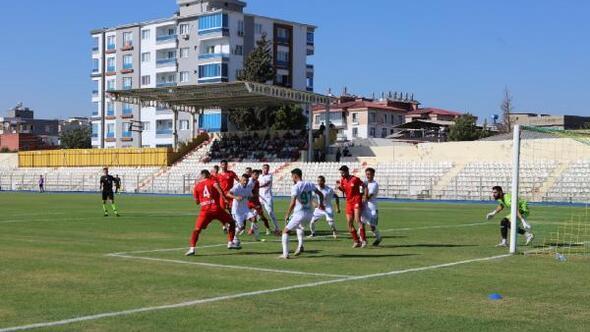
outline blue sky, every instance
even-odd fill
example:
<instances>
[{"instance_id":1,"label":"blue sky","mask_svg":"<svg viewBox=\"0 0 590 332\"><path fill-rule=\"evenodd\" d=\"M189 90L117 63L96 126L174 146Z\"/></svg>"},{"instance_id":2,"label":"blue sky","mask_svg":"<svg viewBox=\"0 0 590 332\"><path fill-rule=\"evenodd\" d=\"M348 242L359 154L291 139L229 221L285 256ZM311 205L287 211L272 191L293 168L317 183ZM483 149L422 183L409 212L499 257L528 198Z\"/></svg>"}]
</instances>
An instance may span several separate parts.
<instances>
[{"instance_id":1,"label":"blue sky","mask_svg":"<svg viewBox=\"0 0 590 332\"><path fill-rule=\"evenodd\" d=\"M367 95L392 90L412 92L425 105L476 114L482 119L498 113L504 87L508 86L514 95L516 111L567 114L590 115L590 45L588 41L590 1L496 0L492 1L448 0L413 1L379 0L357 2L336 0L248 0L248 12L319 25L316 40L316 55L309 59L316 67L316 90L340 92L345 85L354 93ZM91 68L90 51L92 41L88 32L94 28L169 16L176 10L175 0L105 0L99 1L41 0L0 2L0 75L0 113L20 101L34 108L38 117L55 118L91 114L90 96L92 85L89 76Z\"/></svg>"}]
</instances>

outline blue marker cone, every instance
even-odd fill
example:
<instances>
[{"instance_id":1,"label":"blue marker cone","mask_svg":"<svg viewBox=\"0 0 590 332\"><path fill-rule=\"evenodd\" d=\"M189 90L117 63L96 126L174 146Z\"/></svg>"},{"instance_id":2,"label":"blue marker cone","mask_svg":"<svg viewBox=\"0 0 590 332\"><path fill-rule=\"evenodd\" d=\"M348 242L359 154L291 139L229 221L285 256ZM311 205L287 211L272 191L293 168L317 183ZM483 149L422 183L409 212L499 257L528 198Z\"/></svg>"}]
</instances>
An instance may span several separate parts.
<instances>
[{"instance_id":1,"label":"blue marker cone","mask_svg":"<svg viewBox=\"0 0 590 332\"><path fill-rule=\"evenodd\" d=\"M503 298L502 295L501 295L497 293L493 293L488 296L489 299L494 301L501 300Z\"/></svg>"}]
</instances>

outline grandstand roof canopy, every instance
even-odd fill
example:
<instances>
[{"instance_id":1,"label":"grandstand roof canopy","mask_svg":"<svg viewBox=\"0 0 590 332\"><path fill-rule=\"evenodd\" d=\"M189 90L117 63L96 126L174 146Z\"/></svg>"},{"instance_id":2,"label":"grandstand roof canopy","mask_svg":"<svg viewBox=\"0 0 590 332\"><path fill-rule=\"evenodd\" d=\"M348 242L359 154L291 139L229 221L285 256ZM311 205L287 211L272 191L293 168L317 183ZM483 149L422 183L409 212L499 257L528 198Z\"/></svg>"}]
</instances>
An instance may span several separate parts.
<instances>
[{"instance_id":1,"label":"grandstand roof canopy","mask_svg":"<svg viewBox=\"0 0 590 332\"><path fill-rule=\"evenodd\" d=\"M271 106L287 104L325 104L335 101L334 97L282 87L250 82L239 81L227 83L219 83L159 88L148 88L112 91L107 94L115 101L148 106L165 108L183 112L195 113L206 108L224 108L222 109L253 106Z\"/></svg>"}]
</instances>

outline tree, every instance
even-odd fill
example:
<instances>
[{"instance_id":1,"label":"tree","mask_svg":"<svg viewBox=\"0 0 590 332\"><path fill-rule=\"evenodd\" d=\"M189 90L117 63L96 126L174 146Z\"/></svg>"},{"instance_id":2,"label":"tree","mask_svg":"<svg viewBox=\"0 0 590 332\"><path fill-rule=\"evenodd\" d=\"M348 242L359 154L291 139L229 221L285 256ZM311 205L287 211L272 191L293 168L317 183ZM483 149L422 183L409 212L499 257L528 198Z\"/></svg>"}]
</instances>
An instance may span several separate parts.
<instances>
[{"instance_id":1,"label":"tree","mask_svg":"<svg viewBox=\"0 0 590 332\"><path fill-rule=\"evenodd\" d=\"M513 102L513 98L509 89L506 87L504 91L504 97L502 103L500 107L502 111L502 123L498 126L499 131L503 133L507 133L511 132L512 128L512 122L511 124L510 114L513 113L514 107Z\"/></svg>"},{"instance_id":2,"label":"tree","mask_svg":"<svg viewBox=\"0 0 590 332\"><path fill-rule=\"evenodd\" d=\"M274 130L300 130L305 129L306 125L307 119L304 115L301 107L296 105L284 105L272 113L272 124L271 128Z\"/></svg>"},{"instance_id":3,"label":"tree","mask_svg":"<svg viewBox=\"0 0 590 332\"><path fill-rule=\"evenodd\" d=\"M264 33L261 39L256 42L257 46L248 56L244 63L244 68L237 77L239 81L247 81L261 83L266 83L270 81L274 81L275 76L275 72L272 60L271 44ZM247 108L241 108L230 110L229 119L239 130L244 131L261 130L269 126L272 115L273 109L269 109L262 107L251 107Z\"/></svg>"},{"instance_id":4,"label":"tree","mask_svg":"<svg viewBox=\"0 0 590 332\"><path fill-rule=\"evenodd\" d=\"M476 122L476 117L468 113L463 115L456 120L454 125L450 127L449 133L448 137L449 141L473 141L479 139L481 134L482 130L477 127Z\"/></svg>"},{"instance_id":5,"label":"tree","mask_svg":"<svg viewBox=\"0 0 590 332\"><path fill-rule=\"evenodd\" d=\"M266 34L263 34L260 40L256 42L257 46L248 56L244 62L244 68L237 77L239 81L248 81L260 83L266 83L270 81L274 81L275 76L275 72L272 60L273 60L271 48L271 42L267 39Z\"/></svg>"},{"instance_id":6,"label":"tree","mask_svg":"<svg viewBox=\"0 0 590 332\"><path fill-rule=\"evenodd\" d=\"M71 126L66 126L60 134L60 142L61 148L66 149L87 149L92 147L91 140L91 129L89 126L69 125Z\"/></svg>"}]
</instances>

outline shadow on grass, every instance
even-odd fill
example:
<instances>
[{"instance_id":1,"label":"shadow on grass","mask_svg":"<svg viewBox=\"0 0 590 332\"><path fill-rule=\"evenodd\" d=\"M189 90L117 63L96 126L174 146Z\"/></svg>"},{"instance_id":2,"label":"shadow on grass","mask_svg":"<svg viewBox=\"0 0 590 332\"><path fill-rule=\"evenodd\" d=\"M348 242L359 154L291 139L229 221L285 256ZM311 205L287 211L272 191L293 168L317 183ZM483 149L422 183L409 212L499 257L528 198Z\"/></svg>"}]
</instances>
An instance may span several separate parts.
<instances>
[{"instance_id":1,"label":"shadow on grass","mask_svg":"<svg viewBox=\"0 0 590 332\"><path fill-rule=\"evenodd\" d=\"M454 248L471 247L475 247L478 245L466 245L444 244L409 244L407 245L381 245L377 248Z\"/></svg>"},{"instance_id":2,"label":"shadow on grass","mask_svg":"<svg viewBox=\"0 0 590 332\"><path fill-rule=\"evenodd\" d=\"M309 259L324 258L328 257L333 258L342 258L346 259L357 258L366 258L368 259L373 258L396 257L419 256L419 254L377 254L373 255L369 254L330 254L328 255L302 256L298 258ZM311 251L305 253L311 253Z\"/></svg>"}]
</instances>

